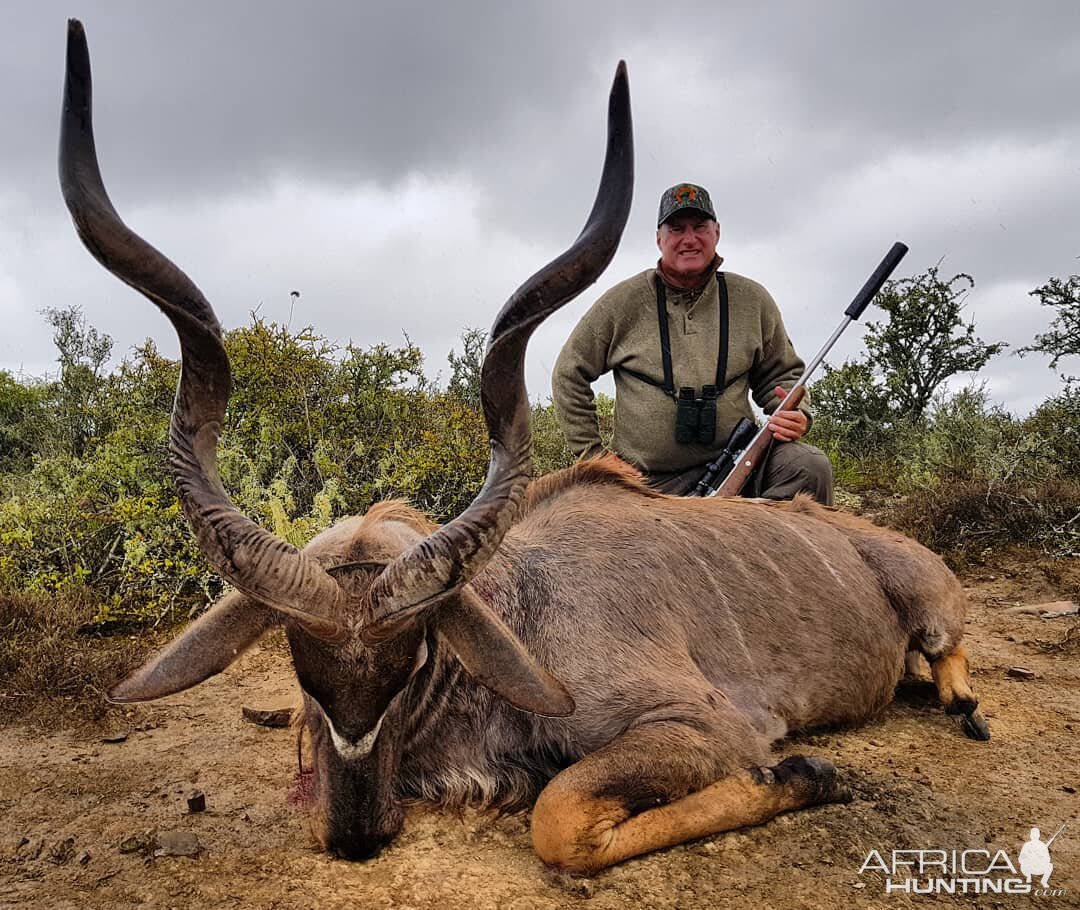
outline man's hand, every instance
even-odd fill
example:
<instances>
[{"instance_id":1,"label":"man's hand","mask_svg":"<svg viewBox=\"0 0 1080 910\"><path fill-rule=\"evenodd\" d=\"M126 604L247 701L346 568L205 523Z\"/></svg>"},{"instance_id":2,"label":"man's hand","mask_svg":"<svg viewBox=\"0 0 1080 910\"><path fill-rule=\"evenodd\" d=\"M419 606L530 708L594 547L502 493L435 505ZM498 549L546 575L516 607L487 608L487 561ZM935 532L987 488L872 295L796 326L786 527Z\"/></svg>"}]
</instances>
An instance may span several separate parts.
<instances>
[{"instance_id":1,"label":"man's hand","mask_svg":"<svg viewBox=\"0 0 1080 910\"><path fill-rule=\"evenodd\" d=\"M808 418L801 410L777 410L770 416L768 425L772 434L777 441L784 442L797 441L808 431ZM773 391L781 401L786 397L787 391L778 385Z\"/></svg>"}]
</instances>

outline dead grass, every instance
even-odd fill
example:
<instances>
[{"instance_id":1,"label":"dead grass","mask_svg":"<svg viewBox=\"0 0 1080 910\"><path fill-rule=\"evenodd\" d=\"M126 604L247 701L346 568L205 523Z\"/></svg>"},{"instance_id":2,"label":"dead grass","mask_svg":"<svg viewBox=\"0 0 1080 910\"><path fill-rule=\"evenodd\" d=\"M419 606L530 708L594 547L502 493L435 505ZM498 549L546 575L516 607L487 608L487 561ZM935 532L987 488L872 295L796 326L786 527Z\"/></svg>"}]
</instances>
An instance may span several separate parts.
<instances>
[{"instance_id":1,"label":"dead grass","mask_svg":"<svg viewBox=\"0 0 1080 910\"><path fill-rule=\"evenodd\" d=\"M47 722L50 727L73 726L102 721L111 710L104 698L105 691L164 641L168 630L102 636L79 631L95 615L97 606L78 596L46 596L0 592L0 724Z\"/></svg>"},{"instance_id":2,"label":"dead grass","mask_svg":"<svg viewBox=\"0 0 1080 910\"><path fill-rule=\"evenodd\" d=\"M885 518L888 524L912 536L947 559L953 567L962 570L973 560L996 548L1022 545L1039 547L1047 556L1074 557L1080 546L1080 484L1053 482L1034 487L1025 485L1005 485L990 487L984 482L961 482L909 496L890 508ZM1073 583L1071 579L1062 578L1067 594Z\"/></svg>"},{"instance_id":3,"label":"dead grass","mask_svg":"<svg viewBox=\"0 0 1080 910\"><path fill-rule=\"evenodd\" d=\"M1048 654L1075 654L1080 653L1080 623L1075 622L1069 626L1058 640L1035 643L1040 652Z\"/></svg>"}]
</instances>

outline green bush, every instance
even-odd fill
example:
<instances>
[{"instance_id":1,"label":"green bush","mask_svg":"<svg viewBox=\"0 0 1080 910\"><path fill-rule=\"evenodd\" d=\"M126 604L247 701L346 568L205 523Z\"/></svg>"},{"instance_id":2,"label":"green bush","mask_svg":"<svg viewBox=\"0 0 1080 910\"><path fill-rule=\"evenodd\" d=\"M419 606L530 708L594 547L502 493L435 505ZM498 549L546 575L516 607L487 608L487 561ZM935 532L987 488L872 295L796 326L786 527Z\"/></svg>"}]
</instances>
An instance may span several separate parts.
<instances>
[{"instance_id":1,"label":"green bush","mask_svg":"<svg viewBox=\"0 0 1080 910\"><path fill-rule=\"evenodd\" d=\"M48 597L93 608L86 621L104 628L184 618L220 593L224 584L203 559L179 507L167 459L168 423L180 367L149 343L135 349L110 373L102 367L112 342L87 325L76 311L52 311L61 366L57 376L28 381L0 372L0 589L28 598ZM364 511L381 498L404 497L442 522L462 512L483 483L488 457L487 435L476 401L483 334L469 329L445 390L424 379L422 352L413 345L338 348L309 328L294 331L258 319L225 335L234 381L217 454L221 478L239 510L298 547L342 516ZM827 372L814 388L817 413L812 440L832 456L841 486L855 490L873 487L908 497L908 507L896 519L934 547L971 547L1026 536L1059 553L1076 549L1075 483L1080 469L1080 386L1071 383L1024 421L1014 420L977 388L937 398L919 419L897 418L873 370L851 363ZM534 473L543 474L573 463L550 402L532 407ZM603 441L610 444L614 416L614 399L600 393L596 405Z\"/></svg>"},{"instance_id":2,"label":"green bush","mask_svg":"<svg viewBox=\"0 0 1080 910\"><path fill-rule=\"evenodd\" d=\"M379 464L379 478L376 484L380 498L402 497L423 504L425 511L437 520L445 522L464 511L483 484L488 462L488 446L486 428L479 412L452 393L426 395L422 400L416 420L418 432L414 438L397 442L382 458Z\"/></svg>"},{"instance_id":3,"label":"green bush","mask_svg":"<svg viewBox=\"0 0 1080 910\"><path fill-rule=\"evenodd\" d=\"M1019 424L999 407L990 403L984 390L969 388L951 396L940 396L933 402L925 419L901 423L893 430L892 455L898 465L891 488L902 493L913 493L967 481L982 482L990 486L1002 482L1046 475L1041 469L1042 438L1023 434Z\"/></svg>"},{"instance_id":4,"label":"green bush","mask_svg":"<svg viewBox=\"0 0 1080 910\"><path fill-rule=\"evenodd\" d=\"M576 460L570 450L557 419L553 402L549 399L547 403L534 405L532 412L533 456L533 473L538 476L568 467ZM610 447L614 426L614 398L603 393L598 393L595 398L597 417L602 444L606 447Z\"/></svg>"},{"instance_id":5,"label":"green bush","mask_svg":"<svg viewBox=\"0 0 1080 910\"><path fill-rule=\"evenodd\" d=\"M5 480L31 470L34 454L43 450L42 434L46 424L45 407L48 391L46 384L34 381L20 382L12 374L0 370L0 479ZM5 491L0 487L0 498Z\"/></svg>"},{"instance_id":6,"label":"green bush","mask_svg":"<svg viewBox=\"0 0 1080 910\"><path fill-rule=\"evenodd\" d=\"M178 505L167 457L168 424L179 367L149 343L133 351L113 372L67 370L56 380L24 384L5 374L0 379L0 485L6 495L0 505L0 585L17 592L84 598L98 604L95 621L104 625L184 617L221 592L222 582L204 561ZM437 390L424 378L422 353L413 345L336 348L309 328L293 331L259 320L226 334L225 343L232 367L233 388L217 453L221 476L238 509L299 547L339 517L365 510L379 498L404 497L443 521L462 511L481 486L487 463L486 433L479 412L457 395ZM112 343L68 313L65 343L71 349L103 353ZM58 426L36 436L30 429L61 413L77 414L78 433ZM77 402L65 411L55 403Z\"/></svg>"},{"instance_id":7,"label":"green bush","mask_svg":"<svg viewBox=\"0 0 1080 910\"><path fill-rule=\"evenodd\" d=\"M1023 423L1024 432L1044 440L1048 454L1058 466L1060 473L1067 476L1080 477L1080 380L1072 380L1057 394L1047 399Z\"/></svg>"},{"instance_id":8,"label":"green bush","mask_svg":"<svg viewBox=\"0 0 1080 910\"><path fill-rule=\"evenodd\" d=\"M555 416L554 406L550 400L545 405L535 404L532 410L532 450L534 474L538 476L568 467L574 463L574 459Z\"/></svg>"}]
</instances>

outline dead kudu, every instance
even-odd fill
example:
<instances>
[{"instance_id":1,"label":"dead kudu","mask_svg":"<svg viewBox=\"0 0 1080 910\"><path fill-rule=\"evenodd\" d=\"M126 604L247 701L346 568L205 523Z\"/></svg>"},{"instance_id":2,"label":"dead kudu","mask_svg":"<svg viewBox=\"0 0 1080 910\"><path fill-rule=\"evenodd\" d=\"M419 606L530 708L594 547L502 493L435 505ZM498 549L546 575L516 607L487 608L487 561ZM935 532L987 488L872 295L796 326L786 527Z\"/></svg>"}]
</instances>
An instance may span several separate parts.
<instances>
[{"instance_id":1,"label":"dead kudu","mask_svg":"<svg viewBox=\"0 0 1080 910\"><path fill-rule=\"evenodd\" d=\"M909 651L927 656L945 709L960 715L970 736L986 738L960 643L966 602L957 581L936 556L902 536L806 501L781 504L725 499L677 499L651 492L617 459L593 461L529 484L530 425L522 362L528 337L541 321L596 280L616 250L630 207L633 170L628 84L621 64L610 97L607 154L597 199L584 230L568 251L521 285L496 318L483 368L483 408L492 440L486 485L463 514L439 529L406 505L389 501L335 525L300 552L252 523L230 503L217 475L215 447L230 390L229 367L212 307L185 274L121 223L103 188L92 137L89 57L82 26L71 22L60 153L62 190L80 236L100 263L160 307L181 338L182 372L171 423L170 453L183 507L208 561L236 588L110 695L117 702L147 701L183 691L224 669L274 625L284 625L300 687L314 770L308 789L313 830L328 851L354 860L374 855L400 832L404 800L533 807L534 847L544 863L587 874L642 853L721 831L765 822L779 813L846 798L833 767L822 759L794 756L770 767L770 745L791 730L867 719L889 702Z\"/></svg>"}]
</instances>

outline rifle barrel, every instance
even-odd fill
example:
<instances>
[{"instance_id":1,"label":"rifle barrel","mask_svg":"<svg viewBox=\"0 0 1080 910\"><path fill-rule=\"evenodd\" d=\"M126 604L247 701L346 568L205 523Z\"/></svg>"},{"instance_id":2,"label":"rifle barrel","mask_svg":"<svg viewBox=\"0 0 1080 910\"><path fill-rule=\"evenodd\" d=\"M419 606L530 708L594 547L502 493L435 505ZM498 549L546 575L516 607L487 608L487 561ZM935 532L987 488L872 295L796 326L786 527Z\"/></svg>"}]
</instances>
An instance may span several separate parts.
<instances>
[{"instance_id":1,"label":"rifle barrel","mask_svg":"<svg viewBox=\"0 0 1080 910\"><path fill-rule=\"evenodd\" d=\"M805 368L799 380L790 388L776 410L792 410L802 399L807 381L852 321L857 320L908 251L908 247L901 242L895 242L845 311L844 318L825 344ZM767 447L771 434L766 423L749 444L737 463L720 484L706 495L737 495Z\"/></svg>"}]
</instances>

